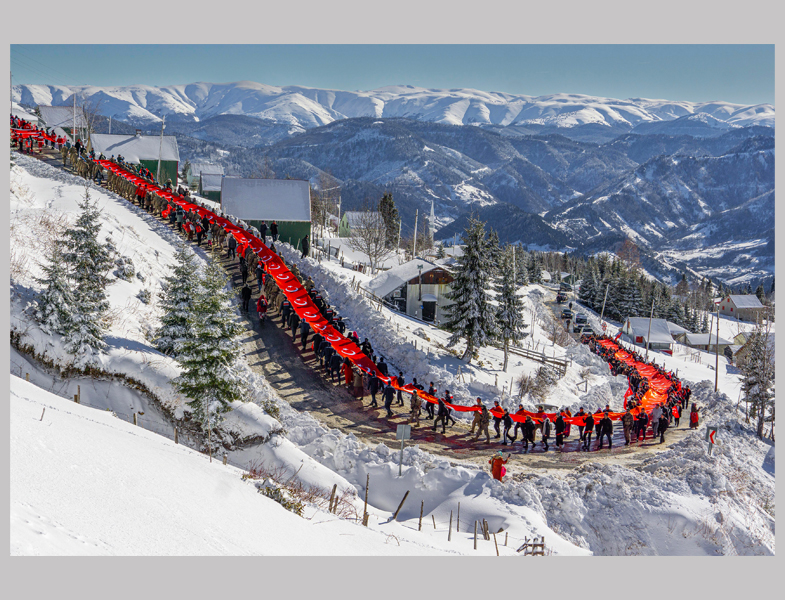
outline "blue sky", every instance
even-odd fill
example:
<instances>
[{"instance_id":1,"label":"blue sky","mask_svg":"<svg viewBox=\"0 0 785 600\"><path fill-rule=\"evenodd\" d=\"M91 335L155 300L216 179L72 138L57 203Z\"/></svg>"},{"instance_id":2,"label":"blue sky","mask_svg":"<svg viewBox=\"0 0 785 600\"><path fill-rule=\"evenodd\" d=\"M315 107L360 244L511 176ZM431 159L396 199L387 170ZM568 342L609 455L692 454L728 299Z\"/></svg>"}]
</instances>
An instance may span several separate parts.
<instances>
[{"instance_id":1,"label":"blue sky","mask_svg":"<svg viewBox=\"0 0 785 600\"><path fill-rule=\"evenodd\" d=\"M38 83L68 85L160 85L248 80L276 86L294 85L345 90L369 90L388 85L406 84L438 89L469 88L534 96L562 92L622 98L639 97L694 101L720 100L745 104L774 103L774 45L249 45L52 45L11 45L11 66L13 83Z\"/></svg>"}]
</instances>

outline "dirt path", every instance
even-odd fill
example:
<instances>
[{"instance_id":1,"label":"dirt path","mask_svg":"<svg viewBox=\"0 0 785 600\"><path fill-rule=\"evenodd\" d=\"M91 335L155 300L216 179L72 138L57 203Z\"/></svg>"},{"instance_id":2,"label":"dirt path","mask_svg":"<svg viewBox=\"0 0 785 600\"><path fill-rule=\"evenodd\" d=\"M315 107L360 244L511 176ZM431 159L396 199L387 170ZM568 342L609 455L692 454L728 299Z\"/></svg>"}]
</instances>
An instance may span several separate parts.
<instances>
[{"instance_id":1,"label":"dirt path","mask_svg":"<svg viewBox=\"0 0 785 600\"><path fill-rule=\"evenodd\" d=\"M311 350L303 351L298 334L295 344L290 330L282 328L279 315L270 309L265 323L260 328L255 307L258 291L254 274L249 274L249 283L253 291L250 313L244 316L245 334L241 341L249 364L253 370L263 375L282 398L298 411L308 411L327 427L354 434L358 439L372 447L381 442L394 449L401 446L395 438L397 425L407 423L409 400L404 396L404 406L392 405L394 417L387 419L384 408L370 408L370 394L361 400L353 397L340 382L332 383L319 367L317 359ZM625 447L621 427L614 428L613 449L594 450L598 444L592 440L592 452L580 451L576 430L566 439L564 452L556 450L554 436L547 453L539 440L535 448L524 455L520 441L506 447L494 439L493 422L490 427L491 443L473 441L467 424L459 421L444 433L432 431L432 423L423 413L419 428L412 427L412 439L407 442L407 446L416 444L422 449L455 463L460 462L486 467L491 454L497 450L512 453L512 458L507 465L508 473L515 479L542 469L572 469L587 461L612 463L633 466L654 452L660 451L681 438L689 431L684 422L679 430L669 429L665 445L651 439ZM223 251L220 260L238 293L242 285L238 261L228 258ZM59 153L47 152L35 156L56 167L63 168ZM552 310L557 306L550 302Z\"/></svg>"}]
</instances>

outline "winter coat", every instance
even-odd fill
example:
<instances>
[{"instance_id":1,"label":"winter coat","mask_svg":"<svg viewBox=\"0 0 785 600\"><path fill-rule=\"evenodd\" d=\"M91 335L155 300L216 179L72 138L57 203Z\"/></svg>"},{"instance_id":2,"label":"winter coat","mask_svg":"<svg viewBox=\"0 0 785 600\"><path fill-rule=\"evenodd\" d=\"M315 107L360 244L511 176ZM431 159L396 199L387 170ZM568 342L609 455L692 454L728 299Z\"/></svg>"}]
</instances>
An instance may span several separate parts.
<instances>
[{"instance_id":1,"label":"winter coat","mask_svg":"<svg viewBox=\"0 0 785 600\"><path fill-rule=\"evenodd\" d=\"M512 427L513 422L509 414L507 414L502 417L503 424L506 429L508 429Z\"/></svg>"},{"instance_id":2,"label":"winter coat","mask_svg":"<svg viewBox=\"0 0 785 600\"><path fill-rule=\"evenodd\" d=\"M631 413L625 412L621 419L622 425L625 430L630 430L632 427L635 419Z\"/></svg>"},{"instance_id":3,"label":"winter coat","mask_svg":"<svg viewBox=\"0 0 785 600\"><path fill-rule=\"evenodd\" d=\"M608 434L612 434L613 428L613 424L612 420L608 417L604 417L600 422L600 435Z\"/></svg>"},{"instance_id":4,"label":"winter coat","mask_svg":"<svg viewBox=\"0 0 785 600\"><path fill-rule=\"evenodd\" d=\"M381 384L381 380L375 375L370 378L369 383L369 390L371 394L376 394L379 390Z\"/></svg>"},{"instance_id":5,"label":"winter coat","mask_svg":"<svg viewBox=\"0 0 785 600\"><path fill-rule=\"evenodd\" d=\"M233 235L229 235L228 238L228 248L231 249L236 249L237 245L237 242Z\"/></svg>"},{"instance_id":6,"label":"winter coat","mask_svg":"<svg viewBox=\"0 0 785 600\"><path fill-rule=\"evenodd\" d=\"M664 433L665 431L669 426L669 422L667 418L663 415L659 420L659 426L658 428L660 433Z\"/></svg>"},{"instance_id":7,"label":"winter coat","mask_svg":"<svg viewBox=\"0 0 785 600\"><path fill-rule=\"evenodd\" d=\"M277 223L273 222L270 226L270 231L272 236L278 235L278 227Z\"/></svg>"},{"instance_id":8,"label":"winter coat","mask_svg":"<svg viewBox=\"0 0 785 600\"><path fill-rule=\"evenodd\" d=\"M241 295L244 301L245 300L250 300L252 293L249 287L245 286L244 286L241 291Z\"/></svg>"},{"instance_id":9,"label":"winter coat","mask_svg":"<svg viewBox=\"0 0 785 600\"><path fill-rule=\"evenodd\" d=\"M691 426L696 425L699 423L699 414L697 410L695 411L691 411L690 416L690 424Z\"/></svg>"},{"instance_id":10,"label":"winter coat","mask_svg":"<svg viewBox=\"0 0 785 600\"><path fill-rule=\"evenodd\" d=\"M394 399L396 389L391 386L392 385L387 385L384 389L384 403L386 407L389 407L392 403Z\"/></svg>"},{"instance_id":11,"label":"winter coat","mask_svg":"<svg viewBox=\"0 0 785 600\"><path fill-rule=\"evenodd\" d=\"M591 433L593 429L595 424L594 421L594 417L590 414L586 416L585 421L586 433Z\"/></svg>"},{"instance_id":12,"label":"winter coat","mask_svg":"<svg viewBox=\"0 0 785 600\"><path fill-rule=\"evenodd\" d=\"M551 423L550 419L546 417L543 421L543 425L542 434L543 439L549 437L551 432Z\"/></svg>"},{"instance_id":13,"label":"winter coat","mask_svg":"<svg viewBox=\"0 0 785 600\"><path fill-rule=\"evenodd\" d=\"M556 418L555 425L555 432L557 436L563 434L566 428L566 424L562 415L560 415Z\"/></svg>"},{"instance_id":14,"label":"winter coat","mask_svg":"<svg viewBox=\"0 0 785 600\"><path fill-rule=\"evenodd\" d=\"M439 399L438 406L438 416L447 416L449 413L448 407L445 404L443 399Z\"/></svg>"},{"instance_id":15,"label":"winter coat","mask_svg":"<svg viewBox=\"0 0 785 600\"><path fill-rule=\"evenodd\" d=\"M330 368L332 371L336 371L340 369L342 362L342 357L336 353L331 356L330 361Z\"/></svg>"},{"instance_id":16,"label":"winter coat","mask_svg":"<svg viewBox=\"0 0 785 600\"><path fill-rule=\"evenodd\" d=\"M489 460L489 464L491 464L491 469L493 478L501 481L503 476L502 477L502 473L503 465L509 461L507 459L503 459L502 457L498 455Z\"/></svg>"},{"instance_id":17,"label":"winter coat","mask_svg":"<svg viewBox=\"0 0 785 600\"><path fill-rule=\"evenodd\" d=\"M483 406L480 419L480 427L483 427L489 424L491 416L490 412L488 411L487 407ZM440 406L441 408L441 401Z\"/></svg>"}]
</instances>

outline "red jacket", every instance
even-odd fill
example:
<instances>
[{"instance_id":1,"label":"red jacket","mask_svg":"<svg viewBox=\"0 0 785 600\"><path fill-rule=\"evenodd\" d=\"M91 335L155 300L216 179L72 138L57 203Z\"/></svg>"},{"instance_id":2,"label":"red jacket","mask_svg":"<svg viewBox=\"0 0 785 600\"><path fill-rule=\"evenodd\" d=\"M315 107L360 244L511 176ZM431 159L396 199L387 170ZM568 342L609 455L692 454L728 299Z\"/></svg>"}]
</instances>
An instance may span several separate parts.
<instances>
[{"instance_id":1,"label":"red jacket","mask_svg":"<svg viewBox=\"0 0 785 600\"><path fill-rule=\"evenodd\" d=\"M509 461L500 457L502 456L496 456L489 460L489 462L491 465L491 469L493 478L502 481L502 471L503 465Z\"/></svg>"}]
</instances>

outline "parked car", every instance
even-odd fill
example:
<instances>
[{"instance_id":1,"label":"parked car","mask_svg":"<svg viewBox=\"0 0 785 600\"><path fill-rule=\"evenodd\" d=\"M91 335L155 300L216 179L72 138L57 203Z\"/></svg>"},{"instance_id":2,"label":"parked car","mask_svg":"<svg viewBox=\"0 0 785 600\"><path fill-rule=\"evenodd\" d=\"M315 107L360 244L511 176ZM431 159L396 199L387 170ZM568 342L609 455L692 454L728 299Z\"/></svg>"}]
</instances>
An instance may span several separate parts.
<instances>
[{"instance_id":1,"label":"parked car","mask_svg":"<svg viewBox=\"0 0 785 600\"><path fill-rule=\"evenodd\" d=\"M557 294L556 298L556 302L558 303L562 303L566 301L567 301L567 296L561 292Z\"/></svg>"},{"instance_id":2,"label":"parked car","mask_svg":"<svg viewBox=\"0 0 785 600\"><path fill-rule=\"evenodd\" d=\"M580 337L584 335L589 336L594 336L596 337L598 335L590 326L586 325L584 325L579 332Z\"/></svg>"},{"instance_id":3,"label":"parked car","mask_svg":"<svg viewBox=\"0 0 785 600\"><path fill-rule=\"evenodd\" d=\"M575 323L578 324L587 324L588 320L587 316L583 313L577 313L575 316Z\"/></svg>"},{"instance_id":4,"label":"parked car","mask_svg":"<svg viewBox=\"0 0 785 600\"><path fill-rule=\"evenodd\" d=\"M571 310L567 309L563 309L561 316L562 319L572 319L573 317L573 313Z\"/></svg>"},{"instance_id":5,"label":"parked car","mask_svg":"<svg viewBox=\"0 0 785 600\"><path fill-rule=\"evenodd\" d=\"M563 282L561 282L560 285L560 290L565 291L572 291L573 289L571 285Z\"/></svg>"},{"instance_id":6,"label":"parked car","mask_svg":"<svg viewBox=\"0 0 785 600\"><path fill-rule=\"evenodd\" d=\"M585 326L586 328L586 324L579 323L575 322L573 326L573 333L579 333Z\"/></svg>"}]
</instances>

